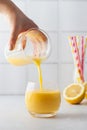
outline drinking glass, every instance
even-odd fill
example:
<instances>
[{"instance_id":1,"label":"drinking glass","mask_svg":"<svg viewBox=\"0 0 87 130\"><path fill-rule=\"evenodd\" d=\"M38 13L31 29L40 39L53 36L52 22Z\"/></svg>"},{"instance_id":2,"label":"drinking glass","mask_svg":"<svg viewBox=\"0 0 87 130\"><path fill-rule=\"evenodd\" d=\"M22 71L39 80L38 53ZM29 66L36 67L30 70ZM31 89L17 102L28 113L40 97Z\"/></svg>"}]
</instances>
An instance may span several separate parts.
<instances>
[{"instance_id":1,"label":"drinking glass","mask_svg":"<svg viewBox=\"0 0 87 130\"><path fill-rule=\"evenodd\" d=\"M42 89L40 89L39 85L35 82L28 82L28 84L26 88L25 95L25 104L28 111L32 116L39 117L51 117L56 115L59 109L61 101L61 97L60 92L58 89L58 85L57 87L55 84L51 83L45 83L43 86L45 87Z\"/></svg>"}]
</instances>

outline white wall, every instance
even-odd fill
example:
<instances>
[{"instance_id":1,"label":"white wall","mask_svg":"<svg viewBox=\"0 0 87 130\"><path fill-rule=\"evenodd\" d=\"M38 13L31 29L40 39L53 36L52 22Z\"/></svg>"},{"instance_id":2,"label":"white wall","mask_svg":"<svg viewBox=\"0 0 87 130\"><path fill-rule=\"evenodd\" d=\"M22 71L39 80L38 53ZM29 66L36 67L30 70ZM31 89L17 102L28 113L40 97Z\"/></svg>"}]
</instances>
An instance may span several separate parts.
<instances>
[{"instance_id":1,"label":"white wall","mask_svg":"<svg viewBox=\"0 0 87 130\"><path fill-rule=\"evenodd\" d=\"M18 7L21 8L24 13L36 22L39 26L41 28L46 31L49 35L51 39L52 43L52 51L51 55L47 61L43 63L42 67L44 80L48 81L57 82L60 89L61 91L67 85L73 81L73 62L72 57L69 46L68 45L67 36L70 35L86 35L87 25L87 4L86 0L13 0ZM15 67L8 64L4 56L4 48L8 41L9 37L9 25L5 17L1 15L0 16L0 66L0 94L23 94L25 90L26 85L28 81L38 81L37 72L34 65L29 65L22 67Z\"/></svg>"},{"instance_id":2,"label":"white wall","mask_svg":"<svg viewBox=\"0 0 87 130\"><path fill-rule=\"evenodd\" d=\"M60 40L59 44L60 50L59 54L60 60L60 77L59 82L61 87L63 88L67 85L73 81L73 76L74 70L73 61L69 45L68 46L68 42L67 37L69 36L76 35L80 36L82 35L86 36L87 34L87 0L59 0L59 42ZM85 66L85 78L87 81L87 74L86 69L87 71L86 67L87 65L86 63ZM86 62L87 64L87 55L86 57Z\"/></svg>"}]
</instances>

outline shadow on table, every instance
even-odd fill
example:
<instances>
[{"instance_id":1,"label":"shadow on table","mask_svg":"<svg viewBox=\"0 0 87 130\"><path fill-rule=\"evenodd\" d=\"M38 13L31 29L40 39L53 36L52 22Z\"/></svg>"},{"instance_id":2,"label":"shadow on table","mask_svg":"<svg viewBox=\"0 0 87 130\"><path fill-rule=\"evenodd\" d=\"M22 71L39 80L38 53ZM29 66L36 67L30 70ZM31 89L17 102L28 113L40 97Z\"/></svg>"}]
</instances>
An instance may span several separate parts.
<instances>
[{"instance_id":1,"label":"shadow on table","mask_svg":"<svg viewBox=\"0 0 87 130\"><path fill-rule=\"evenodd\" d=\"M76 112L77 111L72 111L70 110L69 112L69 110L65 112L61 113L63 112L58 113L55 117L54 119L83 119L87 120L87 112L85 110L83 106L85 106L86 108L87 104L87 100L83 100L85 101L81 102L81 104L78 104L77 103L77 107L79 105L79 108L81 105L82 109L84 109L84 111L80 111L80 109ZM75 106L76 106L76 105L75 104ZM75 107L75 109L76 109L76 108Z\"/></svg>"},{"instance_id":2,"label":"shadow on table","mask_svg":"<svg viewBox=\"0 0 87 130\"><path fill-rule=\"evenodd\" d=\"M66 112L68 113L60 113L54 117L56 118L54 119L84 119L85 120L86 119L87 121L87 113L70 113Z\"/></svg>"},{"instance_id":3,"label":"shadow on table","mask_svg":"<svg viewBox=\"0 0 87 130\"><path fill-rule=\"evenodd\" d=\"M80 108L77 112L75 111L69 111L69 108L68 111L61 113L63 112L58 113L56 116L52 117L49 118L52 119L50 118L55 119L82 119L87 120L87 114L85 110L84 111L80 111ZM72 105L73 106L77 106L82 107L83 106L87 106L87 100L82 101L80 104ZM84 108L85 107L81 108L84 109ZM68 107L68 106L67 105L67 107ZM71 109L71 108L70 107L70 109ZM76 109L76 108L75 107L75 109Z\"/></svg>"}]
</instances>

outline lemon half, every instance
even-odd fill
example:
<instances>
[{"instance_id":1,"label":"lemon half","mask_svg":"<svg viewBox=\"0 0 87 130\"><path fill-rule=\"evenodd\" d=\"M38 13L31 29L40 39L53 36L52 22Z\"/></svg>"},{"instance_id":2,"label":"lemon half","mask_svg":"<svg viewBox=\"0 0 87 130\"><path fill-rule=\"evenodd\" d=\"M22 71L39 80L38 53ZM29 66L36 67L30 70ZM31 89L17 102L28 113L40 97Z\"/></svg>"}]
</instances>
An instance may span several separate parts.
<instances>
[{"instance_id":1,"label":"lemon half","mask_svg":"<svg viewBox=\"0 0 87 130\"><path fill-rule=\"evenodd\" d=\"M72 104L78 104L84 99L85 93L85 88L82 84L76 83L72 83L74 84L71 84L67 87L64 89L63 93L64 99L68 102Z\"/></svg>"}]
</instances>

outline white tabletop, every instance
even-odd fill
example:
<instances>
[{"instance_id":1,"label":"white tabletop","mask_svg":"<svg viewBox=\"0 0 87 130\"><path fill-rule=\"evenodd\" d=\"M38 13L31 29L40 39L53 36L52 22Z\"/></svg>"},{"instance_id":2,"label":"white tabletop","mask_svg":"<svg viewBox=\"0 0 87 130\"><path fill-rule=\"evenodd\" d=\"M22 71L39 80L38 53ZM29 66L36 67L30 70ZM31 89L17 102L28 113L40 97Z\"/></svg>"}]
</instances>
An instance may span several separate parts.
<instances>
[{"instance_id":1,"label":"white tabletop","mask_svg":"<svg viewBox=\"0 0 87 130\"><path fill-rule=\"evenodd\" d=\"M24 96L0 96L0 130L86 130L87 128L87 101L85 101L80 105L71 105L67 103L63 100L62 101L60 109L56 117L54 118L35 118L31 116L30 115L27 111L25 105L24 100Z\"/></svg>"}]
</instances>

